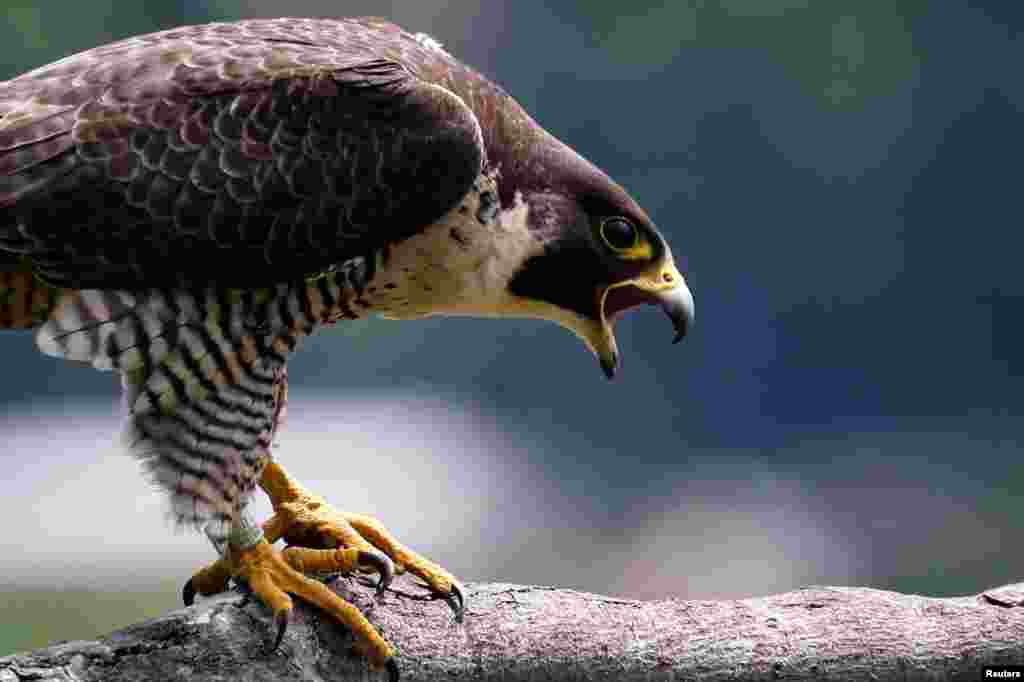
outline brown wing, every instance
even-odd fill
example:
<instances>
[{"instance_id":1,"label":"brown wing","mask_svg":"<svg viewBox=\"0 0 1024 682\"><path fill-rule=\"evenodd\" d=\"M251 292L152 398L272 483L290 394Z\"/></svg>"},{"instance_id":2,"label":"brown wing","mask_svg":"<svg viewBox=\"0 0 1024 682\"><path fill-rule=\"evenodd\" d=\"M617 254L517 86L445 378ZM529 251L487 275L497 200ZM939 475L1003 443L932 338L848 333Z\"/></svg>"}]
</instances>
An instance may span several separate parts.
<instances>
[{"instance_id":1,"label":"brown wing","mask_svg":"<svg viewBox=\"0 0 1024 682\"><path fill-rule=\"evenodd\" d=\"M416 77L399 61L411 37L386 24L322 21L252 22L194 27L134 38L76 55L0 84L0 250L27 257L48 282L80 288L128 288L207 283L257 287L310 274L357 256L366 256L421 229L453 206L468 190L485 161L477 118L454 93Z\"/></svg>"}]
</instances>

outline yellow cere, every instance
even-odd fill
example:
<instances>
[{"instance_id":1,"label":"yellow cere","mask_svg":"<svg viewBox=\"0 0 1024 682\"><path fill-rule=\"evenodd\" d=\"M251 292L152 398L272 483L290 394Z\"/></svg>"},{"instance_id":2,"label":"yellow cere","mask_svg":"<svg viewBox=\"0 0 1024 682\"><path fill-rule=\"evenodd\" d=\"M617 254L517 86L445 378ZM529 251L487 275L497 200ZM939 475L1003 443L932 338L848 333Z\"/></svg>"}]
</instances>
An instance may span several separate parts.
<instances>
[{"instance_id":1,"label":"yellow cere","mask_svg":"<svg viewBox=\"0 0 1024 682\"><path fill-rule=\"evenodd\" d=\"M632 246L625 249L616 249L617 256L625 260L650 260L653 256L653 246L646 240L642 240L638 238L638 242Z\"/></svg>"}]
</instances>

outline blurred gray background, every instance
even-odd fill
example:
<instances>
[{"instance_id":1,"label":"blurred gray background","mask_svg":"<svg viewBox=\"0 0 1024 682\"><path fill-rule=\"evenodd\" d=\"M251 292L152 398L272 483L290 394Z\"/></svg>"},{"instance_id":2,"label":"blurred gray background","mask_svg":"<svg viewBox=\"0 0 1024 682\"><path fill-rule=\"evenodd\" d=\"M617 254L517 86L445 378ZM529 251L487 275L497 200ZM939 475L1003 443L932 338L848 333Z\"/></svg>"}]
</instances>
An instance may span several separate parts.
<instances>
[{"instance_id":1,"label":"blurred gray background","mask_svg":"<svg viewBox=\"0 0 1024 682\"><path fill-rule=\"evenodd\" d=\"M611 385L572 335L545 323L473 320L367 321L340 326L310 340L290 365L292 407L278 458L341 508L376 514L405 540L465 578L559 585L631 597L723 598L763 594L813 583L869 585L937 595L970 592L1024 578L1021 561L1024 412L1024 279L1021 275L1020 169L1024 6L1006 0L884 3L819 0L640 0L632 3L421 0L417 2L177 0L13 1L0 28L0 79L124 36L190 23L273 15L383 15L440 39L448 49L505 86L540 122L629 188L667 235L697 297L698 325L681 347L670 347L670 325L653 309L630 315L617 325L624 371ZM5 476L0 484L0 652L93 633L174 607L181 582L212 553L199 535L175 535L163 518L161 503L116 444L119 414L115 377L38 355L28 334L0 333L0 428Z\"/></svg>"}]
</instances>

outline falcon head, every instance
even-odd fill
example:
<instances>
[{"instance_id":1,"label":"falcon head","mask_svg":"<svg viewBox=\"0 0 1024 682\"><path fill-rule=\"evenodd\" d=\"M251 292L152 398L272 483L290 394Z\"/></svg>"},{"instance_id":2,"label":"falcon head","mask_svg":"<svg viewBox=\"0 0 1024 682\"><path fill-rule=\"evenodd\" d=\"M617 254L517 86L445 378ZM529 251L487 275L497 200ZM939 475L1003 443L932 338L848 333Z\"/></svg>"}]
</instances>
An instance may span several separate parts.
<instances>
[{"instance_id":1,"label":"falcon head","mask_svg":"<svg viewBox=\"0 0 1024 682\"><path fill-rule=\"evenodd\" d=\"M596 356L606 376L611 380L620 361L613 326L616 320L624 311L646 304L658 305L668 316L674 328L674 342L681 341L694 322L694 300L684 278L675 265L669 245L646 214L620 185L564 144L546 134L542 142L531 149L528 163L517 165L501 184L503 206L518 201L524 205L526 228L539 247L526 256L508 282L508 290L527 315L552 320L573 331ZM517 194L513 200L507 196L512 190Z\"/></svg>"},{"instance_id":2,"label":"falcon head","mask_svg":"<svg viewBox=\"0 0 1024 682\"><path fill-rule=\"evenodd\" d=\"M418 70L469 109L473 123L464 127L479 147L472 173L477 179L472 188L445 216L392 249L390 273L403 273L399 287L379 309L387 318L406 319L434 315L536 318L553 321L574 332L595 355L608 379L613 377L620 361L613 326L621 313L644 304L660 305L672 322L678 342L694 323L694 301L667 243L643 209L605 173L540 126L508 93L434 46L424 48ZM460 107L446 109L446 127L452 130L453 113Z\"/></svg>"}]
</instances>

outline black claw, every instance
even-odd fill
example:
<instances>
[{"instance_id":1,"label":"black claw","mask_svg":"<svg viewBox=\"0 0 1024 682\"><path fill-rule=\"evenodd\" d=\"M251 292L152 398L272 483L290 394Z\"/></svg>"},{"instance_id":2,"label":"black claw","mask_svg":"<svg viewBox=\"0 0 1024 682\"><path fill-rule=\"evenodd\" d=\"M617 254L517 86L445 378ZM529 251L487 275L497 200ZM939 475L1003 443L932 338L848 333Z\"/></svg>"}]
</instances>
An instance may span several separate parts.
<instances>
[{"instance_id":1,"label":"black claw","mask_svg":"<svg viewBox=\"0 0 1024 682\"><path fill-rule=\"evenodd\" d=\"M394 565L390 558L382 552L371 550L361 550L358 555L358 563L372 565L381 576L376 589L378 595L382 594L392 583L394 576Z\"/></svg>"},{"instance_id":2,"label":"black claw","mask_svg":"<svg viewBox=\"0 0 1024 682\"><path fill-rule=\"evenodd\" d=\"M182 599L186 607L192 606L194 602L195 592L192 579L190 578L183 587L182 592Z\"/></svg>"},{"instance_id":3,"label":"black claw","mask_svg":"<svg viewBox=\"0 0 1024 682\"><path fill-rule=\"evenodd\" d=\"M392 658L387 661L386 665L386 669L388 673L389 678L389 682L398 682L400 676L397 664L393 658Z\"/></svg>"},{"instance_id":4,"label":"black claw","mask_svg":"<svg viewBox=\"0 0 1024 682\"><path fill-rule=\"evenodd\" d=\"M273 645L269 648L268 653L271 653L277 650L281 643L285 634L289 621L289 611L282 611L275 615L275 620L278 628L276 637Z\"/></svg>"},{"instance_id":5,"label":"black claw","mask_svg":"<svg viewBox=\"0 0 1024 682\"><path fill-rule=\"evenodd\" d=\"M462 623L465 611L464 598L460 587L454 582L451 587L451 593L443 597L445 601L453 611L456 623Z\"/></svg>"}]
</instances>

